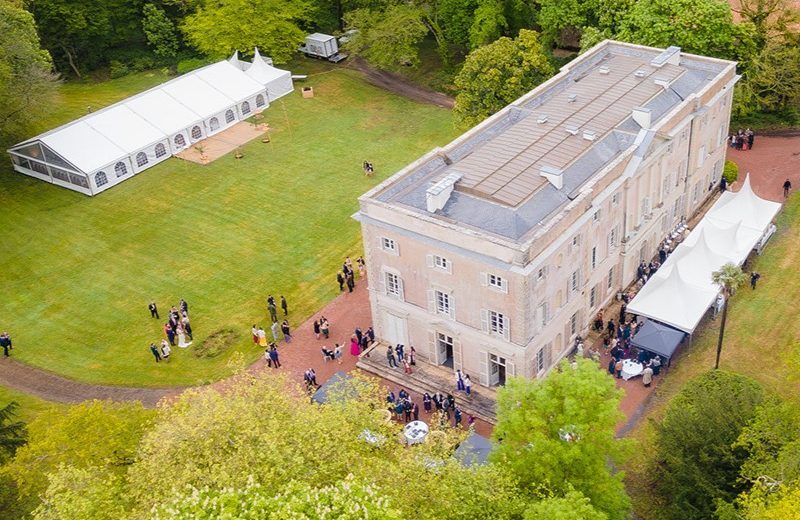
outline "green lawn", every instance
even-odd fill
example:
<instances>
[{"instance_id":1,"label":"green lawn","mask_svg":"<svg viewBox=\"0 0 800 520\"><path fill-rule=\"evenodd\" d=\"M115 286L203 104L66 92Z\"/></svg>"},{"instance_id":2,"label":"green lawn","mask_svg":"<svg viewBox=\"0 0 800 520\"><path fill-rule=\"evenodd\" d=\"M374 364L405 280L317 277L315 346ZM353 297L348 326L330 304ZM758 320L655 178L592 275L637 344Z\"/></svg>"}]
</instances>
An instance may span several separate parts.
<instances>
[{"instance_id":1,"label":"green lawn","mask_svg":"<svg viewBox=\"0 0 800 520\"><path fill-rule=\"evenodd\" d=\"M800 276L796 273L799 256L797 245L800 240L800 197L793 196L778 218L778 231L761 256L756 258L749 269L758 271L762 276L754 292L747 283L732 299L727 323L721 362L721 368L741 373L757 380L768 390L789 399L800 400L800 322L797 318L797 303L800 299ZM627 472L626 484L633 498L637 515L646 520L660 518L658 503L651 491L647 468L651 461L653 433L652 421L661 417L668 402L688 381L713 367L719 330L719 319L705 326L689 348L684 349L657 388L649 411L631 435L642 448L625 468Z\"/></svg>"},{"instance_id":2,"label":"green lawn","mask_svg":"<svg viewBox=\"0 0 800 520\"><path fill-rule=\"evenodd\" d=\"M268 293L287 296L293 325L299 324L338 293L334 275L344 256L360 254L360 229L352 218L358 196L431 148L443 144L456 135L449 111L409 101L368 85L353 71L337 69L308 78L317 97L303 100L297 92L276 102L264 114L272 129L269 145L256 140L243 147L244 159L224 157L204 167L172 158L91 199L12 172L5 165L0 173L0 227L3 231L3 253L0 257L0 327L9 329L15 342L15 356L24 361L87 382L150 386L205 383L231 373L233 352L242 352L248 361L258 356L249 339L249 326L266 321L264 301ZM150 319L146 306L152 297L164 312L182 297L189 302L196 343L218 329L231 328L241 332L241 339L227 353L211 359L195 359L192 348L174 353L171 365L154 363L147 345L161 338L163 322ZM47 127L85 113L87 105L97 108L164 80L155 73L135 75L97 85L64 85L62 103L51 112ZM326 65L302 61L292 72L325 72ZM367 180L360 169L364 158L376 164L376 176Z\"/></svg>"}]
</instances>

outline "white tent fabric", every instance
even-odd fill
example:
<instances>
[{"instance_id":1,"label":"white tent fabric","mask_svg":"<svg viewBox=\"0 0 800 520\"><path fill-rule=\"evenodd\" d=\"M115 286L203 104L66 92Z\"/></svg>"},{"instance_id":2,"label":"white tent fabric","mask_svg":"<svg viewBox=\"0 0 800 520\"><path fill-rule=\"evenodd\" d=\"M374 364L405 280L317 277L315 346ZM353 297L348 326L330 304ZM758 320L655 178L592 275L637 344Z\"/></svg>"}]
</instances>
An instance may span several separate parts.
<instances>
[{"instance_id":1,"label":"white tent fabric","mask_svg":"<svg viewBox=\"0 0 800 520\"><path fill-rule=\"evenodd\" d=\"M687 332L692 333L703 316L716 299L720 288L711 282L712 274L727 262L741 265L769 228L773 219L780 209L782 204L760 198L752 191L748 176L739 192L725 192L685 240L674 251L628 305L628 312L647 317Z\"/></svg>"},{"instance_id":2,"label":"white tent fabric","mask_svg":"<svg viewBox=\"0 0 800 520\"><path fill-rule=\"evenodd\" d=\"M17 171L90 195L94 195L129 177L131 172L137 173L166 158L205 136L210 135L266 107L268 103L262 102L267 94L266 87L226 60L222 61L186 74L144 92L16 145L9 150Z\"/></svg>"},{"instance_id":3,"label":"white tent fabric","mask_svg":"<svg viewBox=\"0 0 800 520\"><path fill-rule=\"evenodd\" d=\"M267 89L268 99L271 102L293 91L293 84L291 76L291 72L270 66L264 59L256 47L252 65L251 63L245 71L245 73Z\"/></svg>"},{"instance_id":4,"label":"white tent fabric","mask_svg":"<svg viewBox=\"0 0 800 520\"><path fill-rule=\"evenodd\" d=\"M250 65L245 61L240 60L238 50L236 50L232 56L228 60L228 62L243 71Z\"/></svg>"}]
</instances>

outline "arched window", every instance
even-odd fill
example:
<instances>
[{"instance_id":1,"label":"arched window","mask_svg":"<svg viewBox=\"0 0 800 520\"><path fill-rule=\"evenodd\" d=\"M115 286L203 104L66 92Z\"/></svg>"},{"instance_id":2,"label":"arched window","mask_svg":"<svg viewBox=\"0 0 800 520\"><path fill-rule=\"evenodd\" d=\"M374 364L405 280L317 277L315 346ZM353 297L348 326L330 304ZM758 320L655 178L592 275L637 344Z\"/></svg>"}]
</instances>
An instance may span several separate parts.
<instances>
[{"instance_id":1,"label":"arched window","mask_svg":"<svg viewBox=\"0 0 800 520\"><path fill-rule=\"evenodd\" d=\"M220 127L218 119L219 118L213 117L209 120L210 131L216 131Z\"/></svg>"},{"instance_id":2,"label":"arched window","mask_svg":"<svg viewBox=\"0 0 800 520\"><path fill-rule=\"evenodd\" d=\"M124 162L117 162L115 166L115 171L116 175L118 178L123 176L127 174L127 168Z\"/></svg>"},{"instance_id":3,"label":"arched window","mask_svg":"<svg viewBox=\"0 0 800 520\"><path fill-rule=\"evenodd\" d=\"M137 166L141 167L145 165L149 162L147 156L144 152L139 152L136 156L136 160Z\"/></svg>"},{"instance_id":4,"label":"arched window","mask_svg":"<svg viewBox=\"0 0 800 520\"><path fill-rule=\"evenodd\" d=\"M95 174L95 183L97 187L103 186L104 185L108 182L107 177L105 173L101 171Z\"/></svg>"},{"instance_id":5,"label":"arched window","mask_svg":"<svg viewBox=\"0 0 800 520\"><path fill-rule=\"evenodd\" d=\"M246 101L242 103L241 108L242 114L246 114L250 113L250 106L249 102Z\"/></svg>"},{"instance_id":6,"label":"arched window","mask_svg":"<svg viewBox=\"0 0 800 520\"><path fill-rule=\"evenodd\" d=\"M234 115L233 111L229 109L229 110L226 111L225 116L226 124L228 124L234 121Z\"/></svg>"},{"instance_id":7,"label":"arched window","mask_svg":"<svg viewBox=\"0 0 800 520\"><path fill-rule=\"evenodd\" d=\"M256 105L257 107L261 107L265 105L265 99L263 95L259 94L256 98Z\"/></svg>"},{"instance_id":8,"label":"arched window","mask_svg":"<svg viewBox=\"0 0 800 520\"><path fill-rule=\"evenodd\" d=\"M193 139L200 139L202 136L202 132L199 126L198 127L197 125L193 127L191 131L191 135Z\"/></svg>"},{"instance_id":9,"label":"arched window","mask_svg":"<svg viewBox=\"0 0 800 520\"><path fill-rule=\"evenodd\" d=\"M165 147L163 143L158 143L155 147L155 152L156 158L160 158L166 155L167 153Z\"/></svg>"},{"instance_id":10,"label":"arched window","mask_svg":"<svg viewBox=\"0 0 800 520\"><path fill-rule=\"evenodd\" d=\"M174 143L178 148L182 148L186 146L185 137L181 134L177 134L174 138Z\"/></svg>"}]
</instances>

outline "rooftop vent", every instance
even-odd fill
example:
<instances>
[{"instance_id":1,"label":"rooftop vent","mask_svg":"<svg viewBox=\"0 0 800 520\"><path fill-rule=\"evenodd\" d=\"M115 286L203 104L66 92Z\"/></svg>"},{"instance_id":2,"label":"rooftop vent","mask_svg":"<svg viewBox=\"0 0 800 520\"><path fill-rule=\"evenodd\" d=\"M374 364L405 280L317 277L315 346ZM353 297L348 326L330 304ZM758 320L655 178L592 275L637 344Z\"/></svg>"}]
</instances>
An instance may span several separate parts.
<instances>
[{"instance_id":1,"label":"rooftop vent","mask_svg":"<svg viewBox=\"0 0 800 520\"><path fill-rule=\"evenodd\" d=\"M579 128L575 126L571 125L568 125L564 127L564 128L566 132L572 135L577 135L579 132Z\"/></svg>"},{"instance_id":2,"label":"rooftop vent","mask_svg":"<svg viewBox=\"0 0 800 520\"><path fill-rule=\"evenodd\" d=\"M597 133L594 131L588 130L584 130L582 135L583 139L590 141L595 141L597 138Z\"/></svg>"},{"instance_id":3,"label":"rooftop vent","mask_svg":"<svg viewBox=\"0 0 800 520\"><path fill-rule=\"evenodd\" d=\"M542 114L538 116L537 121L538 124L544 124L548 122L548 117L546 114Z\"/></svg>"},{"instance_id":4,"label":"rooftop vent","mask_svg":"<svg viewBox=\"0 0 800 520\"><path fill-rule=\"evenodd\" d=\"M549 181L555 188L560 190L563 186L563 170L545 165L540 168L540 175Z\"/></svg>"},{"instance_id":5,"label":"rooftop vent","mask_svg":"<svg viewBox=\"0 0 800 520\"><path fill-rule=\"evenodd\" d=\"M433 213L443 208L448 201L453 191L455 183L461 179L462 175L458 173L450 173L442 179L426 190L426 205L428 212Z\"/></svg>"},{"instance_id":6,"label":"rooftop vent","mask_svg":"<svg viewBox=\"0 0 800 520\"><path fill-rule=\"evenodd\" d=\"M576 94L573 93L568 95L568 102L571 103L575 102L577 99L577 94Z\"/></svg>"},{"instance_id":7,"label":"rooftop vent","mask_svg":"<svg viewBox=\"0 0 800 520\"><path fill-rule=\"evenodd\" d=\"M641 128L645 129L649 129L651 125L651 110L647 108L643 107L637 107L632 109L632 117L635 122L640 125Z\"/></svg>"},{"instance_id":8,"label":"rooftop vent","mask_svg":"<svg viewBox=\"0 0 800 520\"><path fill-rule=\"evenodd\" d=\"M610 70L611 69L607 66L603 66L599 67L599 73L605 75L609 74Z\"/></svg>"},{"instance_id":9,"label":"rooftop vent","mask_svg":"<svg viewBox=\"0 0 800 520\"><path fill-rule=\"evenodd\" d=\"M654 58L650 63L652 67L660 68L665 64L680 65L680 58L681 48L676 46L670 46Z\"/></svg>"},{"instance_id":10,"label":"rooftop vent","mask_svg":"<svg viewBox=\"0 0 800 520\"><path fill-rule=\"evenodd\" d=\"M665 89L667 89L668 88L670 84L670 80L666 78L658 77L654 79L654 83L659 86L660 86Z\"/></svg>"},{"instance_id":11,"label":"rooftop vent","mask_svg":"<svg viewBox=\"0 0 800 520\"><path fill-rule=\"evenodd\" d=\"M634 76L638 78L643 78L647 76L647 72L641 69L634 71Z\"/></svg>"}]
</instances>

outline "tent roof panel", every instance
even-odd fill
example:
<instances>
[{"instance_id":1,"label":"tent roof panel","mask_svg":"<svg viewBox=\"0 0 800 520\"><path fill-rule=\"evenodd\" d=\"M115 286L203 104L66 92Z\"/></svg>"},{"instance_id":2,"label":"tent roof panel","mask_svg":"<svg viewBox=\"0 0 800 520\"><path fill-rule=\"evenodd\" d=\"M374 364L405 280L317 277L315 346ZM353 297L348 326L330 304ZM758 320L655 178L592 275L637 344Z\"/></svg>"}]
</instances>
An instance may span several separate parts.
<instances>
[{"instance_id":1,"label":"tent roof panel","mask_svg":"<svg viewBox=\"0 0 800 520\"><path fill-rule=\"evenodd\" d=\"M248 76L235 66L226 61L222 61L195 71L195 75L237 103L243 102L247 99L264 92L264 86Z\"/></svg>"},{"instance_id":2,"label":"tent roof panel","mask_svg":"<svg viewBox=\"0 0 800 520\"><path fill-rule=\"evenodd\" d=\"M85 121L81 121L45 135L41 139L42 143L54 150L58 154L66 158L83 172L89 173L128 155L127 153L91 126Z\"/></svg>"},{"instance_id":3,"label":"tent roof panel","mask_svg":"<svg viewBox=\"0 0 800 520\"><path fill-rule=\"evenodd\" d=\"M123 104L114 106L99 113L95 117L86 120L86 123L114 143L128 154L132 154L153 143L165 139L164 133L152 125L128 107Z\"/></svg>"},{"instance_id":4,"label":"tent roof panel","mask_svg":"<svg viewBox=\"0 0 800 520\"><path fill-rule=\"evenodd\" d=\"M631 343L635 346L664 357L670 359L686 335L686 333L653 320L647 319L632 338Z\"/></svg>"},{"instance_id":5,"label":"tent roof panel","mask_svg":"<svg viewBox=\"0 0 800 520\"><path fill-rule=\"evenodd\" d=\"M141 95L130 98L123 104L143 117L162 132L169 135L189 127L194 123L203 119L200 115L186 107L182 103L161 90L150 90Z\"/></svg>"},{"instance_id":6,"label":"tent roof panel","mask_svg":"<svg viewBox=\"0 0 800 520\"><path fill-rule=\"evenodd\" d=\"M257 56L249 67L245 70L245 74L260 84L265 85L270 82L285 76L291 76L290 72L270 66Z\"/></svg>"},{"instance_id":7,"label":"tent roof panel","mask_svg":"<svg viewBox=\"0 0 800 520\"><path fill-rule=\"evenodd\" d=\"M165 84L161 87L163 91L205 119L234 105L236 101L217 90L194 74L189 74Z\"/></svg>"}]
</instances>

